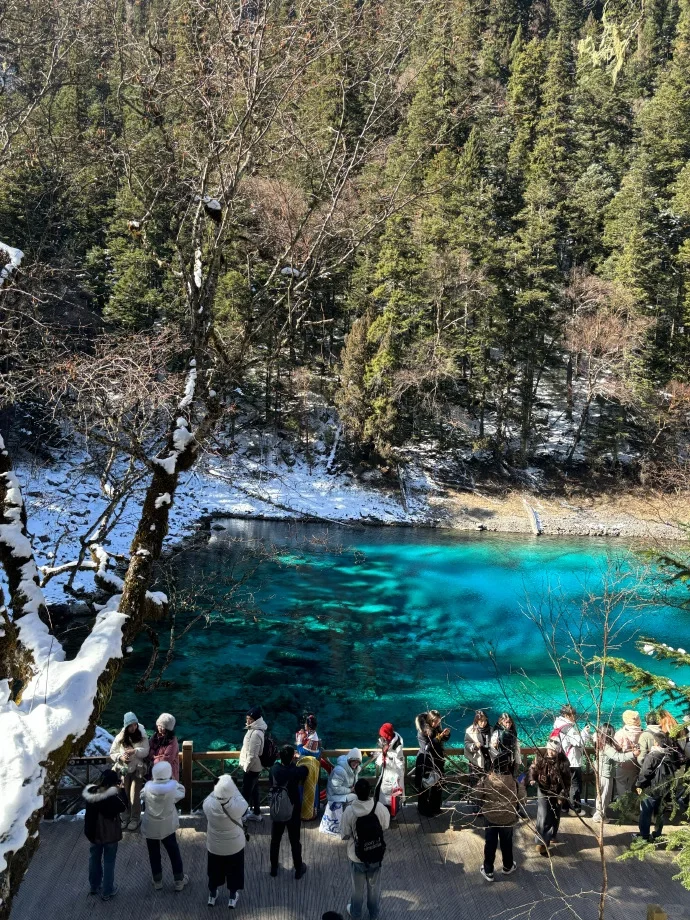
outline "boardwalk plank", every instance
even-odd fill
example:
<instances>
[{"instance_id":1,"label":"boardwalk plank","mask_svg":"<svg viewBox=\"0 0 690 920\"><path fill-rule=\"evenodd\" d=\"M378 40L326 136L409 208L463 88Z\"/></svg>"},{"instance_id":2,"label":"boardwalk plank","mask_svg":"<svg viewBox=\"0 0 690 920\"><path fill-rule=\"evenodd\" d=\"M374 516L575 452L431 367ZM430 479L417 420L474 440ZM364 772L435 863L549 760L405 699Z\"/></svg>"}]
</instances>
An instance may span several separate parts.
<instances>
[{"instance_id":1,"label":"boardwalk plank","mask_svg":"<svg viewBox=\"0 0 690 920\"><path fill-rule=\"evenodd\" d=\"M499 854L495 883L487 884L477 872L484 853L482 828L450 829L448 817L420 819L414 806L403 810L397 827L387 834L388 845L383 880L382 920L518 920L550 920L565 907L556 890L549 861L535 853L532 828L526 822L516 830L515 850L520 870L508 878L501 876ZM128 832L119 849L116 875L119 891L115 902L105 903L88 895L87 871L88 849L81 820L44 823L41 847L30 868L14 906L12 920L80 920L99 920L117 915L118 920L169 920L226 915L227 895L224 891L214 911L206 906L206 850L203 818L183 818L180 839L185 868L192 882L182 893L175 893L164 853L164 890L153 890L144 840ZM295 881L287 835L282 844L278 878L269 876L270 820L252 827L246 857L246 885L235 916L248 920L318 920L325 910L334 909L344 915L349 891L349 867L344 843L319 834L316 824L305 825L302 833L304 858L309 868L305 878ZM631 828L606 827L610 893L605 915L612 920L644 918L647 903L660 902L674 920L690 920L690 893L671 880L674 871L669 854L661 853L643 863L614 861L629 841ZM599 879L598 850L593 838L574 817L562 821L561 844L553 863L559 884L567 894L571 912L583 920L597 920L597 897L581 894L595 889Z\"/></svg>"}]
</instances>

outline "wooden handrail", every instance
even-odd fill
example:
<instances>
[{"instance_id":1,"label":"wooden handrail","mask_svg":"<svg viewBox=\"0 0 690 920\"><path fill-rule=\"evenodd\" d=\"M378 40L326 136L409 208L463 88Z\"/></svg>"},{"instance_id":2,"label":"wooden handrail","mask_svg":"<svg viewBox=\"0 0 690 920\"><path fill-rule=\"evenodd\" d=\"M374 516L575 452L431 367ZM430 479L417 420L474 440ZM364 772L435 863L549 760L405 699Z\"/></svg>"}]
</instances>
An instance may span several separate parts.
<instances>
[{"instance_id":1,"label":"wooden handrail","mask_svg":"<svg viewBox=\"0 0 690 920\"><path fill-rule=\"evenodd\" d=\"M194 787L211 786L213 782L212 775L207 779L193 779L193 764L205 761L239 761L240 750L214 751L195 751L193 740L186 740L182 742L179 755L180 761L180 780L185 789L185 795L180 805L184 813L190 813L194 804L192 795ZM107 756L100 755L90 757L86 756L70 759L70 766L92 766L109 764L111 759ZM328 749L321 752L322 756L331 760L348 753L350 749ZM446 758L455 758L464 757L464 747L445 748ZM404 747L403 751L406 759L417 757L418 747ZM522 755L533 755L545 748L531 746L522 748ZM590 772L585 768L584 774L585 784L585 791ZM363 749L362 753L365 760L369 755L369 751ZM590 757L593 752L593 748L589 747L585 750ZM82 792L78 785L74 791L76 796ZM73 790L61 790L61 794L68 794Z\"/></svg>"},{"instance_id":2,"label":"wooden handrail","mask_svg":"<svg viewBox=\"0 0 690 920\"><path fill-rule=\"evenodd\" d=\"M229 750L227 751L206 751L193 753L193 760L239 760L240 750ZM321 755L329 759L348 754L349 749L329 749L321 751ZM444 752L446 757L464 756L464 747L457 748L446 748ZM532 746L521 748L522 753L528 755L534 754L546 748ZM416 757L418 753L418 747L404 747L403 751L406 757ZM368 757L370 751L362 749L364 759ZM193 742L183 742L183 746L187 744L193 744ZM182 750L179 755L182 759Z\"/></svg>"},{"instance_id":3,"label":"wooden handrail","mask_svg":"<svg viewBox=\"0 0 690 920\"><path fill-rule=\"evenodd\" d=\"M193 805L192 796L193 786L211 785L212 780L193 780L193 763L203 761L220 761L225 760L238 761L240 757L240 750L194 752L194 741L184 741L180 752L181 764L181 781L185 788L185 796L182 802L183 811L189 814ZM321 755L328 759L333 759L348 753L350 749L328 749L321 751ZM447 758L453 758L464 757L464 747L446 748L444 752ZM417 757L418 747L404 747L403 751L406 759ZM530 746L521 748L523 755L533 755L545 748L541 747ZM362 750L362 754L365 759L369 756L369 751ZM591 753L593 748L587 748L587 753Z\"/></svg>"}]
</instances>

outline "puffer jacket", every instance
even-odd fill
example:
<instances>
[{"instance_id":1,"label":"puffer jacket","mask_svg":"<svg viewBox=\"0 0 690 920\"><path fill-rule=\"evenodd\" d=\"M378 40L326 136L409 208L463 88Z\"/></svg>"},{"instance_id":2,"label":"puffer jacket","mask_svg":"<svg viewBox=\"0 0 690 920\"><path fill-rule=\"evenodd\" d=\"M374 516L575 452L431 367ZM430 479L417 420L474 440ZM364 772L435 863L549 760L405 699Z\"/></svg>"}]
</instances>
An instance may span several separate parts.
<instances>
[{"instance_id":1,"label":"puffer jacket","mask_svg":"<svg viewBox=\"0 0 690 920\"><path fill-rule=\"evenodd\" d=\"M179 781L179 769L180 765L179 752L179 743L177 738L173 735L170 739L160 735L156 732L150 740L150 751L149 758L151 767L160 762L166 762L170 764L173 778Z\"/></svg>"},{"instance_id":2,"label":"puffer jacket","mask_svg":"<svg viewBox=\"0 0 690 920\"><path fill-rule=\"evenodd\" d=\"M248 807L247 803L235 786L235 790L229 799L219 799L213 792L205 799L202 806L208 822L207 831L207 849L211 854L224 856L233 855L243 849L246 843L244 829L242 823L242 818Z\"/></svg>"},{"instance_id":3,"label":"puffer jacket","mask_svg":"<svg viewBox=\"0 0 690 920\"><path fill-rule=\"evenodd\" d=\"M356 799L353 789L358 778L361 768L353 771L348 762L348 755L340 755L336 761L336 765L329 775L327 783L327 798L329 802L351 802Z\"/></svg>"},{"instance_id":4,"label":"puffer jacket","mask_svg":"<svg viewBox=\"0 0 690 920\"><path fill-rule=\"evenodd\" d=\"M380 792L385 797L389 797L395 790L400 790L404 793L405 784L406 762L404 751L404 743L402 737L396 732L385 753L380 749L376 757L376 765L382 772L380 783Z\"/></svg>"},{"instance_id":5,"label":"puffer jacket","mask_svg":"<svg viewBox=\"0 0 690 920\"><path fill-rule=\"evenodd\" d=\"M161 840L176 832L179 826L179 817L175 804L185 796L185 788L173 778L167 781L153 780L146 783L143 789L143 794L145 809L142 819L141 829L143 836L149 839Z\"/></svg>"},{"instance_id":6,"label":"puffer jacket","mask_svg":"<svg viewBox=\"0 0 690 920\"><path fill-rule=\"evenodd\" d=\"M516 824L518 820L517 806L518 808L517 785L512 774L505 774L490 773L482 775L476 788L477 796L481 804L481 812L488 824L492 826L507 827Z\"/></svg>"},{"instance_id":7,"label":"puffer jacket","mask_svg":"<svg viewBox=\"0 0 690 920\"><path fill-rule=\"evenodd\" d=\"M90 843L97 844L107 842L115 842L122 839L120 816L127 808L121 788L112 786L107 788L92 785L84 788L82 795L86 803L84 827L84 833ZM108 841L101 840L101 825L104 821L111 828ZM102 821L98 822L100 814Z\"/></svg>"},{"instance_id":8,"label":"puffer jacket","mask_svg":"<svg viewBox=\"0 0 690 920\"><path fill-rule=\"evenodd\" d=\"M356 854L355 847L356 822L358 818L369 814L375 807L377 816L383 831L387 830L390 825L390 815L388 809L380 802L375 803L372 797L364 802L356 798L354 802L344 811L341 824L341 839L348 841L348 858L355 863L361 863Z\"/></svg>"},{"instance_id":9,"label":"puffer jacket","mask_svg":"<svg viewBox=\"0 0 690 920\"><path fill-rule=\"evenodd\" d=\"M244 771L261 772L263 768L260 760L260 756L263 751L265 735L267 728L267 724L262 717L261 717L249 725L245 734L240 754L239 764Z\"/></svg>"},{"instance_id":10,"label":"puffer jacket","mask_svg":"<svg viewBox=\"0 0 690 920\"><path fill-rule=\"evenodd\" d=\"M123 728L115 738L111 746L110 756L114 763L124 766L127 765L129 774L134 773L140 766L142 770L142 776L145 769L144 764L149 755L150 747L149 740L143 725L139 722L138 727L142 737L141 741L135 742L133 749L125 746L124 741L126 728ZM121 759L128 750L133 752L128 764Z\"/></svg>"},{"instance_id":11,"label":"puffer jacket","mask_svg":"<svg viewBox=\"0 0 690 920\"><path fill-rule=\"evenodd\" d=\"M582 763L585 747L591 739L591 731L586 727L580 730L573 722L563 717L558 716L555 721L553 728L559 731L559 738L563 751L567 758L571 768L578 768L582 766Z\"/></svg>"}]
</instances>

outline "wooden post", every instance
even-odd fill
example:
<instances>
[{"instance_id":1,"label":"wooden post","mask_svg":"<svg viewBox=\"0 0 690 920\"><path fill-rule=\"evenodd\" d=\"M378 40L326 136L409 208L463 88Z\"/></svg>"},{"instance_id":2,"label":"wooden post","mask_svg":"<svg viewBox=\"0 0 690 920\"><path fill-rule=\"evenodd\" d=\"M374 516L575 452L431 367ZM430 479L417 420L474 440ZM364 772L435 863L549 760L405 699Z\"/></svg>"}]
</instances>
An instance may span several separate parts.
<instances>
[{"instance_id":1,"label":"wooden post","mask_svg":"<svg viewBox=\"0 0 690 920\"><path fill-rule=\"evenodd\" d=\"M192 809L192 775L194 746L193 741L183 741L182 748L182 783L185 789L185 795L182 801L182 809L184 814L189 814Z\"/></svg>"}]
</instances>

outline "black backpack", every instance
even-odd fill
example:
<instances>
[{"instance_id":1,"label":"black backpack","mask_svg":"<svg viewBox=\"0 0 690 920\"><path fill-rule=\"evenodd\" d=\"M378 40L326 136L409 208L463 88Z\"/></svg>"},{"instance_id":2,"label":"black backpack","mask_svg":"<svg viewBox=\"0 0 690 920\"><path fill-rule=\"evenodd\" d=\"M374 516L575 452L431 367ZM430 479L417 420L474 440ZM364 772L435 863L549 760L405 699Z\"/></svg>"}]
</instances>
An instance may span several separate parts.
<instances>
[{"instance_id":1,"label":"black backpack","mask_svg":"<svg viewBox=\"0 0 690 920\"><path fill-rule=\"evenodd\" d=\"M288 790L286 786L275 786L270 789L270 796L269 813L272 820L276 822L286 822L290 821L293 815L293 804L290 800Z\"/></svg>"},{"instance_id":2,"label":"black backpack","mask_svg":"<svg viewBox=\"0 0 690 920\"><path fill-rule=\"evenodd\" d=\"M366 865L380 864L383 860L386 848L381 825L376 813L376 804L370 813L356 819L355 826L355 854L360 861Z\"/></svg>"},{"instance_id":3,"label":"black backpack","mask_svg":"<svg viewBox=\"0 0 690 920\"><path fill-rule=\"evenodd\" d=\"M279 755L279 750L276 743L270 734L266 733L265 732L262 753L258 756L263 768L270 769L276 762Z\"/></svg>"}]
</instances>

